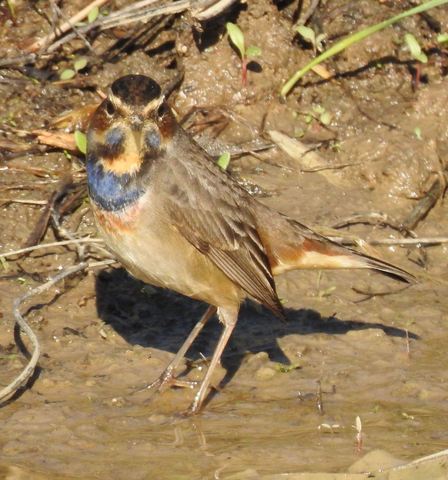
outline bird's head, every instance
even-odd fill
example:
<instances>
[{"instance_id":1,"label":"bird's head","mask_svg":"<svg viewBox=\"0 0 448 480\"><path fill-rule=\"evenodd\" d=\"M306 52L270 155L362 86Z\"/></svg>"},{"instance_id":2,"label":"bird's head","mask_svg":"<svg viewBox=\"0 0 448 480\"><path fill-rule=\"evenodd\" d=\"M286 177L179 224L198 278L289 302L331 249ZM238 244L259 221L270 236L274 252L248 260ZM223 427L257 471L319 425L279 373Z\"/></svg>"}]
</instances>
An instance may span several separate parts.
<instances>
[{"instance_id":1,"label":"bird's head","mask_svg":"<svg viewBox=\"0 0 448 480\"><path fill-rule=\"evenodd\" d=\"M105 172L109 172L118 175L131 175L139 171L143 164L153 161L164 151L167 143L172 137L175 121L170 109L166 103L161 88L157 82L145 75L127 75L114 81L109 90L108 96L100 105L94 114L89 126L87 151L88 161L101 164Z\"/></svg>"}]
</instances>

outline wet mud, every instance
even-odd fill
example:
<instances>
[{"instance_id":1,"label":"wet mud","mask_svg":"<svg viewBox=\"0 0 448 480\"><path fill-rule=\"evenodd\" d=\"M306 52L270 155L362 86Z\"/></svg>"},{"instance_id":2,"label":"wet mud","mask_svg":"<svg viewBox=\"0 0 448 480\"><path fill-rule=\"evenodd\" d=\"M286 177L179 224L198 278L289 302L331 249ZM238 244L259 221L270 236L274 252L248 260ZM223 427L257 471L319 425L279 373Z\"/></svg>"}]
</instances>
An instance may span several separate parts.
<instances>
[{"instance_id":1,"label":"wet mud","mask_svg":"<svg viewBox=\"0 0 448 480\"><path fill-rule=\"evenodd\" d=\"M27 319L39 338L43 352L32 384L0 408L0 474L2 478L89 479L122 479L271 478L288 473L344 472L368 452L380 450L402 463L448 448L448 352L447 243L422 247L375 246L378 256L418 273L419 283L408 286L374 272L356 271L292 272L275 279L289 318L284 324L254 304L243 305L237 326L213 380L214 391L204 411L196 417L181 416L195 395L193 389L172 389L156 394L143 388L161 373L207 306L168 291L147 286L133 279L118 265L71 278L28 302ZM101 63L78 77L89 87L52 85L56 71L65 68L64 57L50 68L47 80L37 81L14 69L2 69L0 85L1 107L0 253L21 248L35 227L45 201L67 173L81 183L85 177L82 156L36 145L32 152L21 156L5 149L6 141L36 142L16 132L46 127L60 113L99 100L92 85L105 90L112 80L125 73L145 73L168 85L175 72L169 52L176 43L185 78L169 99L181 119L196 108L195 121L186 127L203 143L222 150L256 140L271 143L267 132L277 130L310 146L319 156L322 168L309 170L305 159L294 159L279 148L232 157L230 171L252 187L262 202L308 225L327 228L359 214L372 220L376 213L387 217L391 224L404 222L435 180L444 175L448 148L448 90L446 50L434 48L415 86L414 63L400 42L406 31L429 41L435 35L421 17L414 17L347 50L327 65L337 76L326 82L311 72L283 103L277 94L282 83L312 55L292 33L293 6L254 1L220 18L198 48L186 17L176 18L150 46L127 51L114 61ZM12 301L56 272L79 261L75 246L41 249L20 257L4 258L0 280L0 383L4 387L27 363L13 328ZM360 2L325 2L314 21L323 27L330 41L395 14L402 8L371 0ZM26 3L17 2L16 24L4 19L0 31L1 57L16 56L27 39L49 32L48 23ZM224 34L224 21L237 21L248 40L264 52L249 74L249 86L241 88L238 58ZM184 361L184 378L199 382L222 329L215 319L207 325ZM446 203L442 197L414 229L418 238L447 237ZM75 212L63 218L63 228L80 236L97 235L86 199ZM369 240L402 238L401 233L381 222L363 223L339 230ZM315 117L316 105L331 113L331 123L324 125ZM445 7L432 11L446 32L448 13ZM92 45L100 51L111 40L100 36ZM50 227L42 243L59 240ZM362 423L362 445L357 437L356 416ZM16 202L35 199L36 205Z\"/></svg>"}]
</instances>

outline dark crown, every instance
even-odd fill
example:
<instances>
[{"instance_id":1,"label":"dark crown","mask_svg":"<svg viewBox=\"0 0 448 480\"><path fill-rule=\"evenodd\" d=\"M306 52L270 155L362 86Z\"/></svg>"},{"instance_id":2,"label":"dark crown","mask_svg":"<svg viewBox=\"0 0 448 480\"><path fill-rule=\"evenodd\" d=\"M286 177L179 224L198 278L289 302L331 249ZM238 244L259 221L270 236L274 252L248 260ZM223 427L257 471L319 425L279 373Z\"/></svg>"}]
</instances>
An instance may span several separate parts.
<instances>
[{"instance_id":1,"label":"dark crown","mask_svg":"<svg viewBox=\"0 0 448 480\"><path fill-rule=\"evenodd\" d=\"M141 75L126 75L113 82L111 89L112 94L127 104L137 106L144 106L161 96L161 88L157 82L147 76Z\"/></svg>"}]
</instances>

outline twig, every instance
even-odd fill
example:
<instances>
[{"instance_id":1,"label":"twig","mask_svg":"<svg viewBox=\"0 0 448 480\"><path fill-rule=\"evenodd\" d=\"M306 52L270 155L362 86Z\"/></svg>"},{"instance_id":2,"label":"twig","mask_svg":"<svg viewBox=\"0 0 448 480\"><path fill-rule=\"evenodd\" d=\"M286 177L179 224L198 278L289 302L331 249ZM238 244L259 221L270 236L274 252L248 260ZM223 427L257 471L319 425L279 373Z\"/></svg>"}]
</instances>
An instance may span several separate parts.
<instances>
[{"instance_id":1,"label":"twig","mask_svg":"<svg viewBox=\"0 0 448 480\"><path fill-rule=\"evenodd\" d=\"M379 296L382 297L392 295L394 295L403 291L409 288L410 288L411 284L408 284L403 287L395 290L379 291L365 291L361 289L356 287L352 287L352 290L357 293L365 296L365 298L358 300L354 302L355 304L364 302L371 299Z\"/></svg>"},{"instance_id":2,"label":"twig","mask_svg":"<svg viewBox=\"0 0 448 480\"><path fill-rule=\"evenodd\" d=\"M448 237L424 237L420 238L416 238L394 239L386 239L370 240L367 242L371 245L396 245L411 246L434 245L448 243Z\"/></svg>"},{"instance_id":3,"label":"twig","mask_svg":"<svg viewBox=\"0 0 448 480\"><path fill-rule=\"evenodd\" d=\"M414 229L421 220L424 219L429 212L435 205L443 193L445 188L439 176L433 183L429 190L422 199L420 199L407 218L403 221L403 225L408 229Z\"/></svg>"},{"instance_id":4,"label":"twig","mask_svg":"<svg viewBox=\"0 0 448 480\"><path fill-rule=\"evenodd\" d=\"M66 20L66 23L71 23L70 27L74 32L77 36L83 40L86 46L90 51L91 53L95 55L95 52L87 38L80 32L79 31L75 23L71 22L71 20L67 18L63 11L62 11L56 3L55 0L51 0L52 7L57 15L63 20ZM58 31L55 27L54 32Z\"/></svg>"},{"instance_id":5,"label":"twig","mask_svg":"<svg viewBox=\"0 0 448 480\"><path fill-rule=\"evenodd\" d=\"M403 224L396 220L391 218L388 214L381 212L368 212L366 213L361 213L355 214L340 221L332 225L332 228L337 229L347 227L351 225L358 224L364 224L377 225L388 226L393 229L402 233L404 231L412 237L418 236L413 232L407 229Z\"/></svg>"},{"instance_id":6,"label":"twig","mask_svg":"<svg viewBox=\"0 0 448 480\"><path fill-rule=\"evenodd\" d=\"M22 199L1 198L0 199L0 203L9 203L7 204L13 203L24 204L35 205L39 205L43 206L49 203L45 200Z\"/></svg>"},{"instance_id":7,"label":"twig","mask_svg":"<svg viewBox=\"0 0 448 480\"><path fill-rule=\"evenodd\" d=\"M16 57L8 58L4 58L0 59L0 68L15 65L21 65L35 62L38 56L34 53L30 53L32 54L23 55Z\"/></svg>"},{"instance_id":8,"label":"twig","mask_svg":"<svg viewBox=\"0 0 448 480\"><path fill-rule=\"evenodd\" d=\"M45 234L47 230L52 208L53 208L57 195L57 191L53 191L50 196L33 230L22 247L25 248L36 245L41 241Z\"/></svg>"},{"instance_id":9,"label":"twig","mask_svg":"<svg viewBox=\"0 0 448 480\"><path fill-rule=\"evenodd\" d=\"M356 162L354 163L348 163L336 165L324 165L306 169L300 169L301 173L313 173L328 170L334 170L346 168L348 167L360 165L360 163Z\"/></svg>"},{"instance_id":10,"label":"twig","mask_svg":"<svg viewBox=\"0 0 448 480\"><path fill-rule=\"evenodd\" d=\"M52 41L56 39L58 32L60 36L65 33L73 27L73 25L79 22L85 18L93 8L102 6L108 0L95 0L79 12L78 12L65 22L57 29L57 33L53 32L42 38L33 43L27 50L31 52L34 52L40 49L44 46L51 43Z\"/></svg>"},{"instance_id":11,"label":"twig","mask_svg":"<svg viewBox=\"0 0 448 480\"><path fill-rule=\"evenodd\" d=\"M105 261L88 263L84 262L64 270L47 281L43 284L29 291L20 297L14 300L13 307L13 314L17 323L26 334L30 340L33 346L33 353L28 363L19 375L10 383L0 391L0 402L10 399L19 389L25 385L34 374L40 354L40 345L37 337L29 325L20 313L20 306L28 299L33 296L38 295L47 290L53 285L63 279L73 274L88 268L93 268L110 264L114 262L113 260L107 260Z\"/></svg>"},{"instance_id":12,"label":"twig","mask_svg":"<svg viewBox=\"0 0 448 480\"><path fill-rule=\"evenodd\" d=\"M143 2L138 2L130 7L119 10L90 24L79 28L78 31L84 34L95 28L101 30L105 30L125 25L139 21L145 23L151 18L160 15L167 15L179 13L189 8L190 4L190 0L179 0L173 3L157 6L153 8L141 8L135 12L129 10L134 9L136 5L143 3L147 4L154 3L154 0L146 0ZM66 35L56 42L51 45L46 52L53 52L63 44L76 37L75 33L71 32Z\"/></svg>"},{"instance_id":13,"label":"twig","mask_svg":"<svg viewBox=\"0 0 448 480\"><path fill-rule=\"evenodd\" d=\"M83 243L103 243L103 239L86 237L84 238L80 238L78 239L61 241L42 244L37 245L8 252L0 253L0 257L5 258L16 255L36 250L46 248L76 244Z\"/></svg>"},{"instance_id":14,"label":"twig","mask_svg":"<svg viewBox=\"0 0 448 480\"><path fill-rule=\"evenodd\" d=\"M67 33L71 26L67 23L76 23L79 19L72 18L58 29L61 32L67 34L52 44L46 49L47 53L53 52L63 44L69 41L80 34L85 34L94 29L105 30L125 25L139 21L145 23L152 18L161 15L171 15L180 13L186 10L191 10L193 18L199 21L205 21L219 14L237 0L213 0L213 2L208 1L188 0L179 0L166 3L163 3L158 0L142 0L112 13L106 17L103 17L90 24L77 28L77 33L71 32ZM34 43L28 50L32 51L40 48L48 42L52 42L57 37L52 33ZM78 14L78 16L87 9L82 18L84 18L96 2L92 2L89 6ZM158 5L151 7L155 2ZM100 3L103 0L95 0Z\"/></svg>"},{"instance_id":15,"label":"twig","mask_svg":"<svg viewBox=\"0 0 448 480\"><path fill-rule=\"evenodd\" d=\"M297 23L296 26L305 25L312 16L317 8L320 2L320 0L312 0L310 5L306 12L303 14Z\"/></svg>"},{"instance_id":16,"label":"twig","mask_svg":"<svg viewBox=\"0 0 448 480\"><path fill-rule=\"evenodd\" d=\"M200 7L198 8L192 9L192 15L196 20L201 21L205 21L218 15L231 6L236 0L213 0L211 3L210 1L206 2L210 5Z\"/></svg>"}]
</instances>

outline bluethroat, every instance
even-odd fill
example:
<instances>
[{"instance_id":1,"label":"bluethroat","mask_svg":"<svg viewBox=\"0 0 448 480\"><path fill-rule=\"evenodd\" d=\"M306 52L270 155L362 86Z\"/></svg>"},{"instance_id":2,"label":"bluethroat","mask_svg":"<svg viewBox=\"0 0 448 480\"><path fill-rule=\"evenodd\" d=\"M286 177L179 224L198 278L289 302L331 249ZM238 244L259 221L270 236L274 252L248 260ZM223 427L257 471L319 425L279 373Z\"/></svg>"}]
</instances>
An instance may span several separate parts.
<instances>
[{"instance_id":1,"label":"bluethroat","mask_svg":"<svg viewBox=\"0 0 448 480\"><path fill-rule=\"evenodd\" d=\"M160 388L177 382L175 371L195 339L209 319L216 313L224 327L204 378L190 408L191 413L197 413L206 398L212 375L236 324L241 301L250 298L264 305L280 318L285 315L276 292L274 276L292 269L372 268L411 282L412 274L383 261L341 246L318 234L304 225L258 202L208 155L178 123L166 102L159 84L149 77L138 75L127 75L113 82L108 95L93 115L88 132L87 168L89 192L93 212L100 234L119 260L134 277L153 285L168 288L192 298L206 302L209 306L169 365L151 387Z\"/></svg>"}]
</instances>

